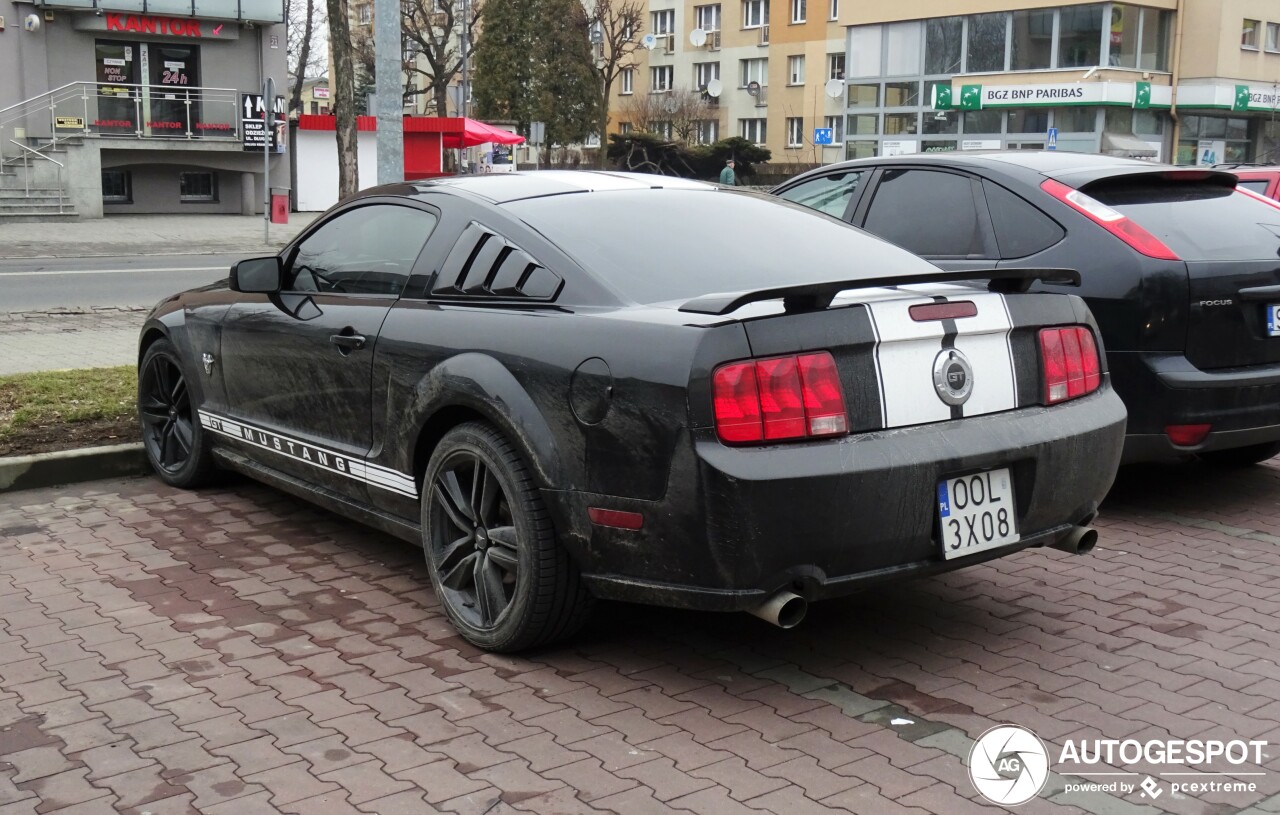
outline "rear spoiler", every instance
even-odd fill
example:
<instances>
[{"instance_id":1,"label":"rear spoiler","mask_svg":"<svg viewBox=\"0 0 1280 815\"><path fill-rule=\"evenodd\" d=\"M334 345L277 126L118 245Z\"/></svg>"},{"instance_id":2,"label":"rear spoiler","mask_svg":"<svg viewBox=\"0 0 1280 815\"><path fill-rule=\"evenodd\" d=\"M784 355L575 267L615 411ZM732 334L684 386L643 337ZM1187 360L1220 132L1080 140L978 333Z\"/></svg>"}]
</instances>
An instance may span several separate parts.
<instances>
[{"instance_id":1,"label":"rear spoiler","mask_svg":"<svg viewBox=\"0 0 1280 815\"><path fill-rule=\"evenodd\" d=\"M1047 284L1080 286L1080 274L1070 269L985 269L987 270L937 271L839 281L829 281L749 291L708 294L686 302L678 310L682 312L716 315L729 314L750 303L782 298L787 312L826 309L840 291L872 288L893 287L911 284L988 280L988 291L1004 293L1026 292L1037 279Z\"/></svg>"}]
</instances>

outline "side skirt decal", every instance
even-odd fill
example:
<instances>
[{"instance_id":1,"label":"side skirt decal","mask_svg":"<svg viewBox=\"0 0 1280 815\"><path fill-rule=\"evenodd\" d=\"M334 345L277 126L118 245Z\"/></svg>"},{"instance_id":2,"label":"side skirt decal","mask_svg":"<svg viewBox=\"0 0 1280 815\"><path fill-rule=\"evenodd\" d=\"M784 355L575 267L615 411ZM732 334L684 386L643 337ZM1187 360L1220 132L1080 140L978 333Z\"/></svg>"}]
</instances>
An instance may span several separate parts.
<instances>
[{"instance_id":1,"label":"side skirt decal","mask_svg":"<svg viewBox=\"0 0 1280 815\"><path fill-rule=\"evenodd\" d=\"M200 409L198 414L202 426L207 430L311 465L319 469L345 476L359 482L414 499L418 497L416 483L413 477L382 466L373 464L287 436L232 420Z\"/></svg>"}]
</instances>

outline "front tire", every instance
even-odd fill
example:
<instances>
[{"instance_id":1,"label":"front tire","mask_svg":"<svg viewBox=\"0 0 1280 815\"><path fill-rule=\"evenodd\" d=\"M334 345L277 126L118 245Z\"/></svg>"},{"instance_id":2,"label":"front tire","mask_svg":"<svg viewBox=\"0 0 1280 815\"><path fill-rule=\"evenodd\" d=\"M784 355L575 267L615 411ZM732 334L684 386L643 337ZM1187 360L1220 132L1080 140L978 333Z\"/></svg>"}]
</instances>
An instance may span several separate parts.
<instances>
[{"instance_id":1,"label":"front tire","mask_svg":"<svg viewBox=\"0 0 1280 815\"><path fill-rule=\"evenodd\" d=\"M575 633L586 620L591 602L575 566L559 543L541 495L522 457L500 433L486 423L470 422L452 429L440 440L428 464L422 487L421 516L424 551L434 590L451 622L465 639L482 649L499 652L513 652L564 639Z\"/></svg>"},{"instance_id":2,"label":"front tire","mask_svg":"<svg viewBox=\"0 0 1280 815\"><path fill-rule=\"evenodd\" d=\"M215 469L208 437L199 423L185 368L176 349L168 339L160 339L149 346L139 366L138 391L138 408L144 447L148 461L158 477L169 485L185 489L201 486L209 481Z\"/></svg>"},{"instance_id":3,"label":"front tire","mask_svg":"<svg viewBox=\"0 0 1280 815\"><path fill-rule=\"evenodd\" d=\"M1245 467L1260 463L1274 457L1280 453L1280 442L1272 442L1222 450L1199 453L1199 457L1210 464L1229 467Z\"/></svg>"}]
</instances>

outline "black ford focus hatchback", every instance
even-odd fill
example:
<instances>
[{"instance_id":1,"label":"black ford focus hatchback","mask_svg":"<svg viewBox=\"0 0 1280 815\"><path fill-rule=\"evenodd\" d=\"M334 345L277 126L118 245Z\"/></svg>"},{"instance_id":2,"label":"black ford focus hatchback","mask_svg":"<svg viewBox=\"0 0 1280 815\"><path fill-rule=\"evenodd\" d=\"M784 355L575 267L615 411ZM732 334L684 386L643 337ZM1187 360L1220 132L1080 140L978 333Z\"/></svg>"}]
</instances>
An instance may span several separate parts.
<instances>
[{"instance_id":1,"label":"black ford focus hatchback","mask_svg":"<svg viewBox=\"0 0 1280 815\"><path fill-rule=\"evenodd\" d=\"M709 610L748 610L786 628L798 622L807 603L881 582L969 566L1039 545L1085 553L1097 535L1088 527L1118 468L1124 420L1087 307L1074 295L1022 292L1032 279L1073 280L1063 270L976 270L951 275L886 242L777 198L676 179L615 174L540 172L376 188L334 207L278 255L239 262L226 281L173 296L148 316L140 340L139 402L145 447L158 476L173 486L196 487L216 466L234 469L424 546L435 594L461 635L483 647L507 652L563 638L579 625L595 597Z\"/></svg>"},{"instance_id":2,"label":"black ford focus hatchback","mask_svg":"<svg viewBox=\"0 0 1280 815\"><path fill-rule=\"evenodd\" d=\"M1236 176L1224 171L1180 168L1112 157L1061 152L1011 151L937 154L858 160L827 166L796 177L773 190L774 194L842 219L904 247L944 269L1065 267L1080 270L1082 295L1100 324L1115 387L1129 409L1125 461L1173 460L1195 455L1225 464L1252 464L1280 453L1280 204L1237 186Z\"/></svg>"}]
</instances>

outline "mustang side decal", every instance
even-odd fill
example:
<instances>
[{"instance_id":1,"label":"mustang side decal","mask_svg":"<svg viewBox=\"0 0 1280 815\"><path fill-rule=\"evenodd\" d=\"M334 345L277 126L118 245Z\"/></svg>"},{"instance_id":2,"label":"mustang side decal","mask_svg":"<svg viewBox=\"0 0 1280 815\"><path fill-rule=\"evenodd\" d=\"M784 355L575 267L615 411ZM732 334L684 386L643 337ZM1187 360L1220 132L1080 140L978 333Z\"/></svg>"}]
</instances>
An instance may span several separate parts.
<instances>
[{"instance_id":1,"label":"mustang side decal","mask_svg":"<svg viewBox=\"0 0 1280 815\"><path fill-rule=\"evenodd\" d=\"M418 495L415 479L411 476L293 438L200 410L199 419L204 429L277 453L385 490L416 499Z\"/></svg>"}]
</instances>

